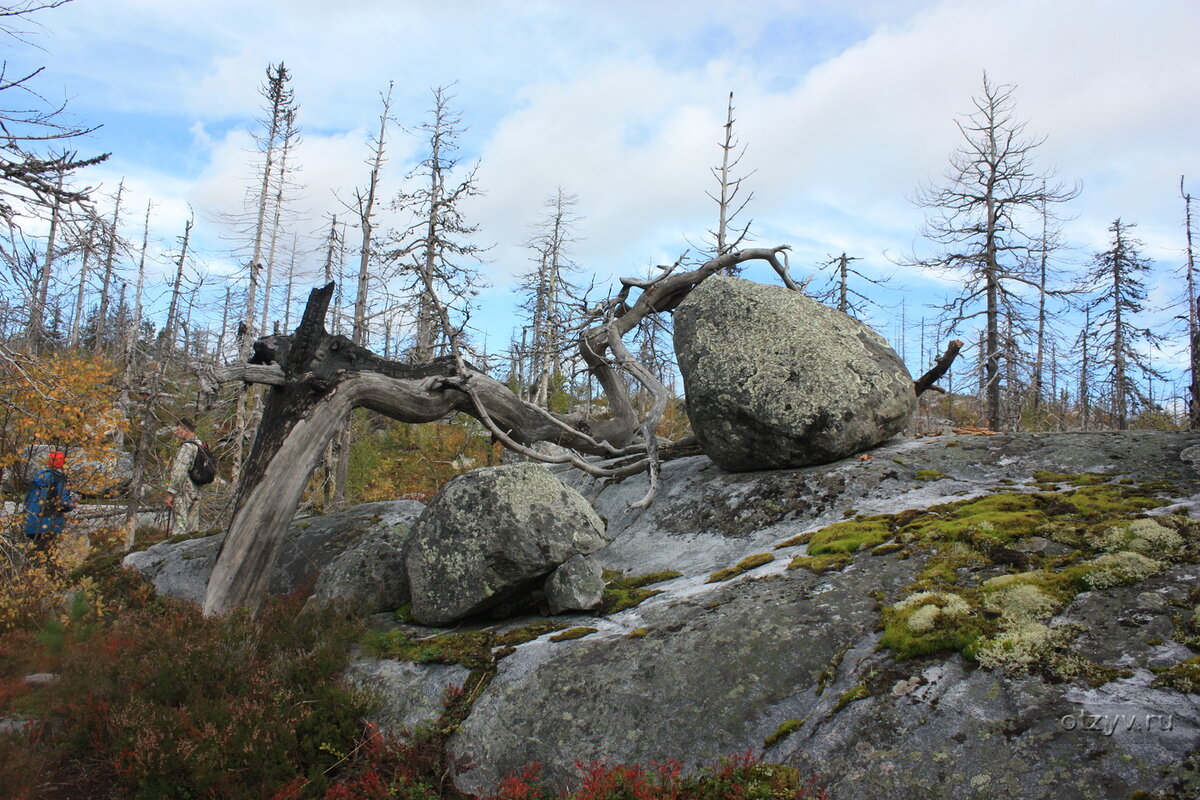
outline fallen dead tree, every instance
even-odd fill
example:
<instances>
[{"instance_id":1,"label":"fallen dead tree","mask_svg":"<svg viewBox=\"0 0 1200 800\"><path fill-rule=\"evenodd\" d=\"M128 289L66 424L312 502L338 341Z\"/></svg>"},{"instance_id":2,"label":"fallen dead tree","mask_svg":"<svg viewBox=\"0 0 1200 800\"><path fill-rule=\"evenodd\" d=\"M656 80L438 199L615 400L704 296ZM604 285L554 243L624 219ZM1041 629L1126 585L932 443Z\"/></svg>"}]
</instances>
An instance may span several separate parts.
<instances>
[{"instance_id":1,"label":"fallen dead tree","mask_svg":"<svg viewBox=\"0 0 1200 800\"><path fill-rule=\"evenodd\" d=\"M329 334L323 325L334 288L333 283L312 291L300 324L291 336L268 337L257 342L250 362L206 375L209 391L231 381L267 384L269 389L254 445L239 482L231 524L209 583L204 613L217 614L239 606L257 610L265 595L271 566L304 490L327 445L350 410L361 406L406 423L431 422L458 411L476 418L506 447L544 462L567 463L594 476L612 478L650 471L650 490L639 504L648 504L653 497L661 454L681 444L654 435L669 398L667 389L629 353L622 339L649 315L673 311L699 283L727 267L752 260L767 261L789 289L800 290L787 271L785 247L750 249L724 254L691 271L677 272L677 264L651 280L622 279L618 293L590 309L579 329L578 353L608 398L608 414L603 420L580 412L554 413L533 405L468 362L450 336L450 354L426 364L410 364L384 359L344 337ZM630 378L653 397L649 412L639 415L630 396ZM566 449L550 457L530 447L537 442L551 442ZM452 330L444 308L439 307L444 331Z\"/></svg>"}]
</instances>

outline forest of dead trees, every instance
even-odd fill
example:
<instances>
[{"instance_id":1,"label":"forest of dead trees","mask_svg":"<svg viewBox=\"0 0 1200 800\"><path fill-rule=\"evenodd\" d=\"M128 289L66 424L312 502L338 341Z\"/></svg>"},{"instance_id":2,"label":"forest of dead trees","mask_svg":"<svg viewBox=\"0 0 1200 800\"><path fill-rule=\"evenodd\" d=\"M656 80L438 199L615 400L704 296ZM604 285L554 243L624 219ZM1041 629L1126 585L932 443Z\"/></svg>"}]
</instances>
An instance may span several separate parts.
<instances>
[{"instance_id":1,"label":"forest of dead trees","mask_svg":"<svg viewBox=\"0 0 1200 800\"><path fill-rule=\"evenodd\" d=\"M465 125L452 86L435 88L422 117L398 120L391 86L383 87L361 163L345 166L358 179L339 196L343 211L323 220L302 219L295 207L298 165L304 154L302 91L283 62L267 65L260 88L262 103L245 203L216 219L191 219L177 232L158 229L154 202L135 208L127 202L124 185L93 187L88 170L107 156L75 151L85 127L72 126L55 107L6 113L0 144L0 370L0 467L14 467L38 444L119 449L133 460L131 515L160 474L164 439L156 434L181 415L198 416L233 485L242 473L262 406L261 391L245 383L212 396L203 376L251 359L257 339L292 332L311 287L333 283L329 330L387 359L419 366L455 352L535 406L558 413L604 414L609 396L576 346L583 326L595 321L598 308L618 317L631 289L650 285L630 278L618 295L591 279L595 265L576 263L574 251L587 210L581 187L560 187L528 214L527 263L517 284L521 317L510 331L489 331L508 345L487 350L471 319L478 289L486 278L485 244L465 212L465 200L481 191L476 165L465 161L458 144ZM881 256L842 252L819 264L791 264L808 294L877 326L919 375L953 336L966 342L962 357L940 383L945 392L923 396L917 430L964 424L1011 431L1200 427L1198 332L1191 195L1184 180L1162 191L1178 194L1180 263L1152 265L1131 221L1114 208L1107 248L1084 256L1066 250L1059 227L1083 188L1036 164L1041 136L1028 131L1017 110L1014 88L985 77L957 124L961 136L943 178L915 191L926 220L917 251L880 269L863 266ZM692 232L694 247L656 275L691 269L753 243L751 174L743 171L732 94L721 130L713 131L712 229ZM628 355L648 372L625 378L634 405L653 403L652 383L673 395L659 425L683 427L668 314L654 314L629 331ZM354 448L371 447L386 425L346 416L309 491L320 506L335 507L355 498L349 486ZM905 271L919 269L953 277L956 289L935 306L897 299ZM388 145L402 124L421 139L421 157L390 182L401 189L385 196L380 179L389 170ZM242 272L219 278L193 244L201 225L219 230ZM96 406L115 412L102 431L69 430L52 420L57 405ZM1148 305L1156 270L1181 288L1171 309ZM85 363L101 378L80 386L65 375ZM0 96L17 92L37 74L0 81ZM1175 320L1169 328L1149 323L1166 314Z\"/></svg>"}]
</instances>

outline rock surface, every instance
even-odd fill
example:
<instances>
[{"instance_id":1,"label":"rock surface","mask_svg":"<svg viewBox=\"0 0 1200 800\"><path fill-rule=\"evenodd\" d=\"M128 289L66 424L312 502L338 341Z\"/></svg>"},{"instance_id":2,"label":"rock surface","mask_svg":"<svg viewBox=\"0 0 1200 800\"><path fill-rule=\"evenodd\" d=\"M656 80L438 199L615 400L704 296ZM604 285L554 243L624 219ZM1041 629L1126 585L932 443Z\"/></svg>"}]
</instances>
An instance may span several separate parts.
<instances>
[{"instance_id":1,"label":"rock surface","mask_svg":"<svg viewBox=\"0 0 1200 800\"><path fill-rule=\"evenodd\" d=\"M272 573L269 591L275 594L285 594L314 584L327 566L357 544L377 540L388 543L404 533L424 508L423 504L409 499L365 504L327 515L297 518L291 524ZM180 542L163 542L127 556L122 563L143 573L159 593L200 604L204 602L207 585L225 534L218 534Z\"/></svg>"},{"instance_id":2,"label":"rock surface","mask_svg":"<svg viewBox=\"0 0 1200 800\"><path fill-rule=\"evenodd\" d=\"M547 580L545 586L545 596L550 614L554 615L569 611L586 611L595 609L600 606L605 585L602 576L602 569L597 563L579 555L575 555L555 570Z\"/></svg>"},{"instance_id":3,"label":"rock surface","mask_svg":"<svg viewBox=\"0 0 1200 800\"><path fill-rule=\"evenodd\" d=\"M481 612L530 589L574 555L592 553L605 546L604 522L577 491L570 489L539 464L523 463L478 469L455 478L438 493L414 525L407 556L408 572L413 597L412 616L418 622L430 625L444 625Z\"/></svg>"},{"instance_id":4,"label":"rock surface","mask_svg":"<svg viewBox=\"0 0 1200 800\"><path fill-rule=\"evenodd\" d=\"M954 653L900 659L880 644L880 608L902 598L927 564L928 551L855 552L845 567L825 573L786 568L791 557L807 553L806 544L778 545L856 513L895 513L1002 491L1044 491L1033 471L1109 473L1117 486L1157 480L1179 503L1152 513L1187 513L1200 498L1200 476L1178 453L1200 441L1195 433L1126 432L1122 433L947 436L884 445L869 459L791 470L731 475L700 456L665 464L659 496L649 509L628 509L647 490L644 476L605 486L580 477L574 483L608 519L611 544L587 559L634 576L673 568L682 575L652 585L663 592L630 609L606 616L574 615L565 624L597 629L585 638L556 641L548 634L519 645L503 661L450 744L456 786L465 791L491 793L501 777L536 761L554 783L577 781L576 762L650 763L675 758L691 769L746 750L818 775L835 800L1022 797L1060 800L1128 796L1137 790L1198 797L1200 696L1155 684L1157 670L1195 656L1186 635L1200 563L1174 563L1136 584L1083 592L1054 616L1053 624L1077 624L1082 630L1069 652L1113 672L1094 682L985 668ZM725 582L709 583L709 575L755 553L774 553L777 559ZM398 695L380 711L381 720L401 718L409 701ZM1028 541L1053 559L1051 541Z\"/></svg>"},{"instance_id":5,"label":"rock surface","mask_svg":"<svg viewBox=\"0 0 1200 800\"><path fill-rule=\"evenodd\" d=\"M790 290L717 275L700 284L675 312L675 348L686 392L689 420L707 456L728 471L784 468L831 462L873 447L904 430L917 406L912 379L900 358L879 335L859 321Z\"/></svg>"},{"instance_id":6,"label":"rock surface","mask_svg":"<svg viewBox=\"0 0 1200 800\"><path fill-rule=\"evenodd\" d=\"M410 588L405 561L405 547L412 528L406 521L380 526L360 539L334 558L319 574L312 594L305 603L304 611L311 611L336 604L349 613L360 616L397 609L411 600Z\"/></svg>"}]
</instances>

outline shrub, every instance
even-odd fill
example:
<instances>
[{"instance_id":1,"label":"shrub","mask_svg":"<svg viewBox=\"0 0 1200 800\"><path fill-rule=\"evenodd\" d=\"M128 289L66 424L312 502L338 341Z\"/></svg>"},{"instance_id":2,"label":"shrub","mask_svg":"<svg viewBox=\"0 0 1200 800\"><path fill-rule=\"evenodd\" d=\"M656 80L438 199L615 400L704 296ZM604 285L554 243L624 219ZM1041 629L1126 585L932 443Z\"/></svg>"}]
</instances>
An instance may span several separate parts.
<instances>
[{"instance_id":1,"label":"shrub","mask_svg":"<svg viewBox=\"0 0 1200 800\"><path fill-rule=\"evenodd\" d=\"M650 769L637 765L616 765L606 762L576 763L581 775L581 785L576 791L555 793L548 791L539 781L540 771L535 764L519 774L502 779L497 794L484 800L549 800L554 797L563 800L825 800L828 796L813 777L803 782L794 768L762 761L749 752L723 758L692 775L684 777L682 765L673 761L653 765Z\"/></svg>"},{"instance_id":2,"label":"shrub","mask_svg":"<svg viewBox=\"0 0 1200 800\"><path fill-rule=\"evenodd\" d=\"M65 625L47 627L39 667L57 673L61 679L20 699L22 707L47 723L37 731L45 763L88 763L86 781L112 785L122 797L259 797L263 790L303 777L320 790L327 781L323 773L339 761L336 751L349 751L359 733L359 719L369 708L366 698L348 693L336 680L360 627L332 616L299 624L293 622L300 603L295 599L274 604L255 621L244 614L207 619L192 605L159 600L153 607L129 611L105 628L96 627L94 615L73 613ZM0 740L0 762L27 743ZM5 667L18 670L26 665L14 664Z\"/></svg>"}]
</instances>

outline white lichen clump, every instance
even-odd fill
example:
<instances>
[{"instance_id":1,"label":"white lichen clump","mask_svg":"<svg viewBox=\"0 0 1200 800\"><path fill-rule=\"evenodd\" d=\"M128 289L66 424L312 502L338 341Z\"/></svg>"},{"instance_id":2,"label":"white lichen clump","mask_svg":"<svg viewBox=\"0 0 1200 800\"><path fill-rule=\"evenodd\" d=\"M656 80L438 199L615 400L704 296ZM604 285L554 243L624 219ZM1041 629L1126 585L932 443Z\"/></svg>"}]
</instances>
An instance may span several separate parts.
<instances>
[{"instance_id":1,"label":"white lichen clump","mask_svg":"<svg viewBox=\"0 0 1200 800\"><path fill-rule=\"evenodd\" d=\"M976 655L979 664L986 668L1023 672L1049 654L1052 644L1049 628L1044 624L1037 622L1024 622L1007 628L981 646Z\"/></svg>"},{"instance_id":2,"label":"white lichen clump","mask_svg":"<svg viewBox=\"0 0 1200 800\"><path fill-rule=\"evenodd\" d=\"M942 620L954 620L971 614L971 606L961 597L951 593L921 592L906 598L893 606L894 610L901 612L916 609L906 620L907 628L914 633L924 633L930 631Z\"/></svg>"},{"instance_id":3,"label":"white lichen clump","mask_svg":"<svg viewBox=\"0 0 1200 800\"><path fill-rule=\"evenodd\" d=\"M1096 539L1096 545L1107 552L1132 551L1151 557L1158 558L1168 557L1184 545L1183 538L1173 530L1152 519L1139 519L1128 523L1110 526L1102 531Z\"/></svg>"},{"instance_id":4,"label":"white lichen clump","mask_svg":"<svg viewBox=\"0 0 1200 800\"><path fill-rule=\"evenodd\" d=\"M1048 626L1040 622L1026 621L1008 627L980 647L975 656L981 666L991 669L1001 669L1016 673L1023 673L1040 663L1047 663L1058 649L1062 648L1078 633L1078 629L1070 625Z\"/></svg>"},{"instance_id":5,"label":"white lichen clump","mask_svg":"<svg viewBox=\"0 0 1200 800\"><path fill-rule=\"evenodd\" d=\"M1134 520L1128 527L1131 537L1126 549L1154 558L1161 558L1169 555L1179 550L1184 544L1183 538L1176 532L1151 519Z\"/></svg>"},{"instance_id":6,"label":"white lichen clump","mask_svg":"<svg viewBox=\"0 0 1200 800\"><path fill-rule=\"evenodd\" d=\"M1127 550L1103 555L1086 563L1093 568L1082 578L1092 589L1099 589L1132 583L1142 580L1159 571L1162 567L1162 563L1138 553Z\"/></svg>"},{"instance_id":7,"label":"white lichen clump","mask_svg":"<svg viewBox=\"0 0 1200 800\"><path fill-rule=\"evenodd\" d=\"M1027 583L1017 583L988 594L984 607L1001 614L1005 620L1016 623L1045 620L1054 614L1060 607L1059 601L1040 589Z\"/></svg>"}]
</instances>

